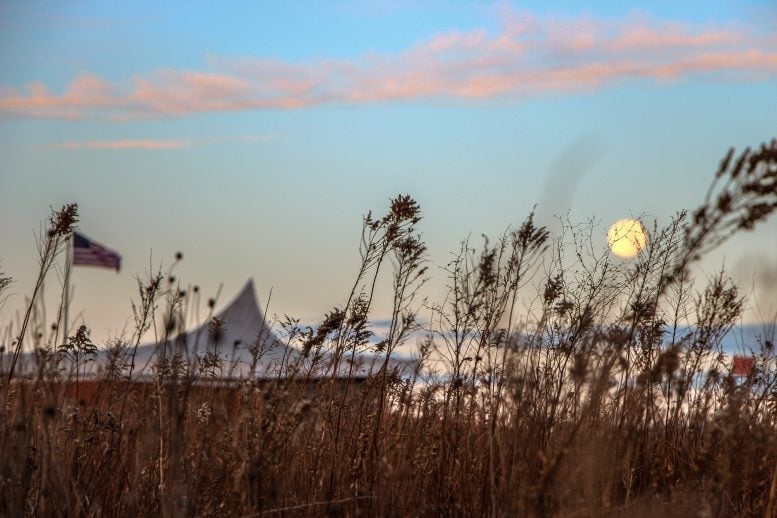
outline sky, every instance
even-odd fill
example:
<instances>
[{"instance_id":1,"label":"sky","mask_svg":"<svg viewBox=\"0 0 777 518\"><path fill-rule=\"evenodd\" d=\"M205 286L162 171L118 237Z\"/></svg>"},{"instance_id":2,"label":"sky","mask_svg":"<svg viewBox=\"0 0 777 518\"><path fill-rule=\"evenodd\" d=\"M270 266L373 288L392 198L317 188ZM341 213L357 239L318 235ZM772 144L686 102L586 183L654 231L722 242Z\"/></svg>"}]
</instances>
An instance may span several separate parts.
<instances>
[{"instance_id":1,"label":"sky","mask_svg":"<svg viewBox=\"0 0 777 518\"><path fill-rule=\"evenodd\" d=\"M433 293L444 285L443 267L466 236L494 235L522 221L535 205L543 223L567 212L572 221L597 220L604 244L609 223L636 214L665 224L676 210L698 206L721 158L730 147L756 146L777 136L777 4L771 1L638 2L426 2L376 0L363 2L0 2L0 270L15 280L0 310L0 326L14 319L31 292L37 268L36 235L52 209L77 201L82 233L122 254L122 272L76 267L71 314L85 321L98 341L122 334L131 323L137 276L153 268L169 266L178 250L185 256L174 272L184 286L195 285L225 303L252 277L262 299L272 295L268 314L291 314L311 323L346 298L357 267L362 214L386 212L391 197L404 192L418 200L425 216L419 228L429 246ZM701 264L701 271L711 273L725 264L751 292L761 278L777 279L777 220L728 242ZM55 273L46 282L53 315L59 282ZM388 313L389 299L377 300L376 316Z\"/></svg>"}]
</instances>

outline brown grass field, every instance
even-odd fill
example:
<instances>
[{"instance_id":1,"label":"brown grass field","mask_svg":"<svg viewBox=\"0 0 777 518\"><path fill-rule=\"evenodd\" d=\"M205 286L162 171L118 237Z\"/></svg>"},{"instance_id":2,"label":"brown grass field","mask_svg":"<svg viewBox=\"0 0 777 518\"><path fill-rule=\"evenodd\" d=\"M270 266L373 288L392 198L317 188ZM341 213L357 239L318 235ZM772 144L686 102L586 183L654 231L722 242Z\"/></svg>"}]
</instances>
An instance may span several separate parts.
<instances>
[{"instance_id":1,"label":"brown grass field","mask_svg":"<svg viewBox=\"0 0 777 518\"><path fill-rule=\"evenodd\" d=\"M450 291L441 303L421 302L417 294L427 275L426 247L417 232L421 209L411 197L397 196L385 218L364 218L360 266L345 305L332 309L313 330L291 319L281 323L282 339L302 352L300 358L324 372L339 372L352 352L371 352L385 358L409 340L417 340L418 370L401 376L384 366L365 379L310 377L295 359L277 366L272 378L249 376L227 382L210 375L219 358L206 356L188 361L177 355L159 355L150 376L138 379L132 355L151 326L162 328L161 345L173 339L186 296L161 273L139 281L134 334L114 343L103 373L84 377L78 366L96 354L85 327L66 340L40 338L34 320L35 292L26 316L5 348L0 396L0 516L716 516L777 516L777 381L773 329L753 345L753 369L736 373L721 346L722 337L739 319L745 302L723 271L704 286L692 280L688 269L702 256L735 233L755 227L777 209L777 144L773 143L724 158L704 203L692 213L679 213L667 226L650 229L650 243L635 261L624 262L590 248L588 227L570 225L561 236L552 236L528 217L523 224L477 249L466 242L446 269ZM77 207L68 205L51 217L51 231L41 240L41 279L46 276L77 222ZM370 316L377 279L385 274L393 287L393 312L387 333L379 343L370 339ZM42 361L36 372L15 373L16 359L36 341Z\"/></svg>"}]
</instances>

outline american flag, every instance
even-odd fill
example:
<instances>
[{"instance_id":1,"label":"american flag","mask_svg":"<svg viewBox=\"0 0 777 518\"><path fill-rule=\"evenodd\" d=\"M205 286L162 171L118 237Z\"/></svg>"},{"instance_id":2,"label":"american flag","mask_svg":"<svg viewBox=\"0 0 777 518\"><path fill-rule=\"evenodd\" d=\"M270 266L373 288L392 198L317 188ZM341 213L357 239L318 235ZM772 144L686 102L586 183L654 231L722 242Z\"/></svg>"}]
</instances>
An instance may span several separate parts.
<instances>
[{"instance_id":1,"label":"american flag","mask_svg":"<svg viewBox=\"0 0 777 518\"><path fill-rule=\"evenodd\" d=\"M83 235L77 232L73 232L73 265L95 266L115 269L118 272L120 268L121 258L119 254L114 251L109 249L98 243L87 238Z\"/></svg>"}]
</instances>

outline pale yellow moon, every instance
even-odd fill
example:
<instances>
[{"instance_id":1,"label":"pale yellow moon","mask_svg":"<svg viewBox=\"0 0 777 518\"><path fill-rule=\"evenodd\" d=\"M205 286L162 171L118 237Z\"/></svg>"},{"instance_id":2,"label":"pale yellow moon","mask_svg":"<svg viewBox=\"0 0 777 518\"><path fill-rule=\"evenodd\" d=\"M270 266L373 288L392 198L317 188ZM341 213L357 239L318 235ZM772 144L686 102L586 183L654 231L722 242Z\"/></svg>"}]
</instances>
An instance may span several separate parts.
<instances>
[{"instance_id":1,"label":"pale yellow moon","mask_svg":"<svg viewBox=\"0 0 777 518\"><path fill-rule=\"evenodd\" d=\"M646 230L640 221L633 219L622 219L615 222L610 228L608 232L608 244L612 253L619 257L628 259L635 257L645 248L648 239Z\"/></svg>"}]
</instances>

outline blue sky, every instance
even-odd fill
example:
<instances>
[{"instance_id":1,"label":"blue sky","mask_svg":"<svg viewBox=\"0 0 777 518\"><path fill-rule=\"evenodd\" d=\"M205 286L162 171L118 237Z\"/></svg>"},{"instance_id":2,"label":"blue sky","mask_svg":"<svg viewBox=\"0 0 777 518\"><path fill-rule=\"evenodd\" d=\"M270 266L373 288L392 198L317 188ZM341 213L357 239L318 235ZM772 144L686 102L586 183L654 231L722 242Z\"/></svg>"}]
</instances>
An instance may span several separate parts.
<instances>
[{"instance_id":1,"label":"blue sky","mask_svg":"<svg viewBox=\"0 0 777 518\"><path fill-rule=\"evenodd\" d=\"M119 273L77 268L74 306L101 339L120 332L129 318L135 275L181 251L186 255L178 276L212 294L223 283L223 299L237 291L245 279L254 276L262 297L273 287L272 313L290 313L311 321L344 298L355 270L361 214L386 210L389 197L408 192L419 200L426 216L421 226L434 264L442 265L466 235L493 234L521 221L536 202L544 216L570 211L574 220L595 216L604 226L623 216L645 214L664 223L675 210L694 207L701 200L713 171L729 146L756 145L777 136L777 8L770 2L601 2L584 6L576 2L372 2L245 2L225 6L171 2L8 2L0 4L0 221L2 270L17 280L1 316L5 322L30 291L35 270L34 232L52 207L78 201L83 233L123 253L124 269ZM773 221L718 251L701 266L711 272L724 261L746 279L759 269L775 268L777 224ZM572 163L568 185L553 186L549 172ZM444 273L434 270L436 281L439 288ZM46 291L56 293L55 275Z\"/></svg>"}]
</instances>

